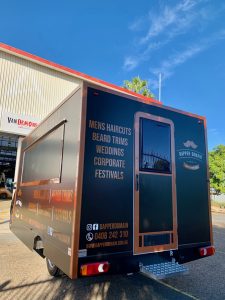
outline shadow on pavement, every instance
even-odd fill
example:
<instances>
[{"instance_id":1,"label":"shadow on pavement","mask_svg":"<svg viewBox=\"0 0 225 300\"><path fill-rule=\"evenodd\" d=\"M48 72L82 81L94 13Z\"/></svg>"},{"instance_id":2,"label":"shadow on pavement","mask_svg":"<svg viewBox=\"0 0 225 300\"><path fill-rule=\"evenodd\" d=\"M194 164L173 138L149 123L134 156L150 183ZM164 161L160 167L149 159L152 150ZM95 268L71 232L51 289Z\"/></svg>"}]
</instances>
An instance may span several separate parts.
<instances>
[{"instance_id":1,"label":"shadow on pavement","mask_svg":"<svg viewBox=\"0 0 225 300\"><path fill-rule=\"evenodd\" d=\"M97 300L122 299L124 300L129 299L144 299L148 300L155 299L180 299L178 300L190 299L191 298L171 289L163 285L159 282L145 277L139 274L136 274L131 276L121 275L107 276L87 278L72 280L65 276L61 278L55 278L38 281L37 278L34 282L28 283L22 283L16 286L8 286L8 282L3 283L0 293L0 298L3 299L76 299L99 299Z\"/></svg>"},{"instance_id":2,"label":"shadow on pavement","mask_svg":"<svg viewBox=\"0 0 225 300\"><path fill-rule=\"evenodd\" d=\"M0 222L0 226L2 224L9 223L9 220L5 220L5 221Z\"/></svg>"},{"instance_id":3,"label":"shadow on pavement","mask_svg":"<svg viewBox=\"0 0 225 300\"><path fill-rule=\"evenodd\" d=\"M183 276L179 276L172 278L164 280L168 284L181 290L193 295L199 299L210 300L220 300L225 299L224 279L225 269L225 227L221 221L224 219L225 221L225 215L219 217L217 225L216 226L214 222L213 229L214 245L216 250L215 255L197 260L186 264L189 269L189 273Z\"/></svg>"},{"instance_id":4,"label":"shadow on pavement","mask_svg":"<svg viewBox=\"0 0 225 300\"><path fill-rule=\"evenodd\" d=\"M6 281L0 285L0 293L9 283L10 285L10 282L12 281L8 280Z\"/></svg>"}]
</instances>

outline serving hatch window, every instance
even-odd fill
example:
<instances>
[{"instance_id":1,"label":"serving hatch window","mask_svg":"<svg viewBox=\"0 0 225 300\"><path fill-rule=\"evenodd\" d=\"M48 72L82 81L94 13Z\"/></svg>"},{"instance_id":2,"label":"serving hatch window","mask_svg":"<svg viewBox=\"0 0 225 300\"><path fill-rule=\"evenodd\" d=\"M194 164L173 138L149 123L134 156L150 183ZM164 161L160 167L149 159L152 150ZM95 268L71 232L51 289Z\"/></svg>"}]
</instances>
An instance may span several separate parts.
<instances>
[{"instance_id":1,"label":"serving hatch window","mask_svg":"<svg viewBox=\"0 0 225 300\"><path fill-rule=\"evenodd\" d=\"M140 169L143 171L147 171L165 173L171 173L171 129L169 124L164 123L148 119L142 118L140 120L141 135L140 136Z\"/></svg>"},{"instance_id":2,"label":"serving hatch window","mask_svg":"<svg viewBox=\"0 0 225 300\"><path fill-rule=\"evenodd\" d=\"M64 125L62 125L53 131L46 135L35 143L25 150L24 155L23 167L22 178L22 184L30 183L34 185L36 184L40 184L40 181L47 184L50 180L55 183L59 183L61 179L62 157L63 146L64 140Z\"/></svg>"}]
</instances>

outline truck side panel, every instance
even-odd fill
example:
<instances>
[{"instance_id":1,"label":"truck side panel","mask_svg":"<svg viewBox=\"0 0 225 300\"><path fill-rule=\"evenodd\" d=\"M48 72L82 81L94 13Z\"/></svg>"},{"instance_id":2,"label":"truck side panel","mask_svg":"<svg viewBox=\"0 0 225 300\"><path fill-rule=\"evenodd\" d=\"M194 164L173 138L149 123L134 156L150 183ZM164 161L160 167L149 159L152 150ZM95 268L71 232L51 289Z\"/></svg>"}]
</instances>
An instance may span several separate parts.
<instances>
[{"instance_id":1,"label":"truck side panel","mask_svg":"<svg viewBox=\"0 0 225 300\"><path fill-rule=\"evenodd\" d=\"M43 255L49 258L65 273L70 275L71 254L71 250L73 239L73 226L75 215L74 205L76 198L80 142L81 117L82 99L82 89L80 89L71 96L36 129L27 137L23 140L20 166L19 177L20 181L17 186L16 198L11 228L14 233L31 249L35 248L35 243L40 239L43 244Z\"/></svg>"}]
</instances>

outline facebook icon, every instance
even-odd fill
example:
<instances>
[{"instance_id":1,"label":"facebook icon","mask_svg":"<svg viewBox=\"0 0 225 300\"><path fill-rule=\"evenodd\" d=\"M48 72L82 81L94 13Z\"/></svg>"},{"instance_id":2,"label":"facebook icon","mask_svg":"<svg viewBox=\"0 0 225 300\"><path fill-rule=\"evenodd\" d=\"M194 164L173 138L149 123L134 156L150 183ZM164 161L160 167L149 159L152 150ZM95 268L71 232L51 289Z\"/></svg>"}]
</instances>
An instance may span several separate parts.
<instances>
[{"instance_id":1,"label":"facebook icon","mask_svg":"<svg viewBox=\"0 0 225 300\"><path fill-rule=\"evenodd\" d=\"M98 224L93 224L93 230L98 230L99 227Z\"/></svg>"}]
</instances>

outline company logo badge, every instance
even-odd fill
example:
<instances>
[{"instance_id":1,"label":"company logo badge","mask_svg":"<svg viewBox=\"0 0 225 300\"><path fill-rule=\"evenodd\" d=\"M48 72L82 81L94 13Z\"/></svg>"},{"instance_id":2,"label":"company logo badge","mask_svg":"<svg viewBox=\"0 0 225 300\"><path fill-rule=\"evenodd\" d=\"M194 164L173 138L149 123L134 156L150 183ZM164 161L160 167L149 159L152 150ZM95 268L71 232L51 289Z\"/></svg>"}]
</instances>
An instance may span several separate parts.
<instances>
[{"instance_id":1,"label":"company logo badge","mask_svg":"<svg viewBox=\"0 0 225 300\"><path fill-rule=\"evenodd\" d=\"M19 128L33 128L37 127L38 123L36 122L34 122L27 120L19 118L17 119L18 118L14 118L8 117L8 124L14 124L18 125Z\"/></svg>"},{"instance_id":2,"label":"company logo badge","mask_svg":"<svg viewBox=\"0 0 225 300\"><path fill-rule=\"evenodd\" d=\"M183 144L184 148L182 148L178 150L178 158L183 161L183 167L188 170L195 171L199 169L202 162L203 156L203 155L201 152L197 151L198 147L198 145L192 140L186 140Z\"/></svg>"},{"instance_id":3,"label":"company logo badge","mask_svg":"<svg viewBox=\"0 0 225 300\"><path fill-rule=\"evenodd\" d=\"M187 141L182 144L187 148L190 148L195 149L199 146L195 144L194 141L187 140Z\"/></svg>"}]
</instances>

